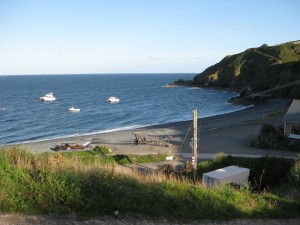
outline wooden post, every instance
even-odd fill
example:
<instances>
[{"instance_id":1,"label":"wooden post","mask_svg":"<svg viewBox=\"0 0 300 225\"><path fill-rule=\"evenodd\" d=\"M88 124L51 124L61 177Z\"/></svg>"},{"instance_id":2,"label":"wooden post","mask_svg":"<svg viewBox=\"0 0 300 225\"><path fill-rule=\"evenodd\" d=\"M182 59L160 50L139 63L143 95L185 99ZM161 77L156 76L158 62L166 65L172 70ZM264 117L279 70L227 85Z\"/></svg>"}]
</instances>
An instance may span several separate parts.
<instances>
[{"instance_id":1,"label":"wooden post","mask_svg":"<svg viewBox=\"0 0 300 225\"><path fill-rule=\"evenodd\" d=\"M197 173L197 121L198 117L197 114L197 110L194 110L193 113L193 132L194 130L193 135L193 154L192 161L193 169L194 181L195 181Z\"/></svg>"}]
</instances>

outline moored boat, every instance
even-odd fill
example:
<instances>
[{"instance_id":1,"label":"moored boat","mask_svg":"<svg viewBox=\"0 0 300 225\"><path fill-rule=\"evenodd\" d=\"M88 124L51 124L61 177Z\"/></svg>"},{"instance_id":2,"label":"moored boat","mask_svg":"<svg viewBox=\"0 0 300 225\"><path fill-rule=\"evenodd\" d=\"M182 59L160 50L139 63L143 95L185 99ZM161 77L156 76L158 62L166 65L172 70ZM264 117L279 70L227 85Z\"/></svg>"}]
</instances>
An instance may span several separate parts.
<instances>
[{"instance_id":1,"label":"moored boat","mask_svg":"<svg viewBox=\"0 0 300 225\"><path fill-rule=\"evenodd\" d=\"M68 111L73 112L80 112L80 110L81 109L72 107L68 109L70 110Z\"/></svg>"},{"instance_id":2,"label":"moored boat","mask_svg":"<svg viewBox=\"0 0 300 225\"><path fill-rule=\"evenodd\" d=\"M116 103L120 101L118 98L111 96L107 101L110 103Z\"/></svg>"},{"instance_id":3,"label":"moored boat","mask_svg":"<svg viewBox=\"0 0 300 225\"><path fill-rule=\"evenodd\" d=\"M53 93L49 92L51 93L49 93L42 97L40 97L40 100L45 101L52 101L56 100L56 98Z\"/></svg>"}]
</instances>

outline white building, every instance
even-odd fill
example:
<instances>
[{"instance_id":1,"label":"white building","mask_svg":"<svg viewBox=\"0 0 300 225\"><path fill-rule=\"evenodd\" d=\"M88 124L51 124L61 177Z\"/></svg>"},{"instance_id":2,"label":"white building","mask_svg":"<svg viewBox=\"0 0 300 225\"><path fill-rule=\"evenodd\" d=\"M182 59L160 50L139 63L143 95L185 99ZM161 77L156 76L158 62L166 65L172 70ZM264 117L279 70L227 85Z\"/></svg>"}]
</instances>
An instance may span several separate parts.
<instances>
[{"instance_id":1,"label":"white building","mask_svg":"<svg viewBox=\"0 0 300 225\"><path fill-rule=\"evenodd\" d=\"M289 137L291 138L300 139L300 99L294 99L287 112L283 120L284 122L284 134Z\"/></svg>"},{"instance_id":2,"label":"white building","mask_svg":"<svg viewBox=\"0 0 300 225\"><path fill-rule=\"evenodd\" d=\"M203 185L209 187L219 185L232 183L245 186L245 188L248 184L248 180L250 172L250 169L237 166L233 165L223 168L219 169L206 173L204 173L202 177L202 181Z\"/></svg>"}]
</instances>

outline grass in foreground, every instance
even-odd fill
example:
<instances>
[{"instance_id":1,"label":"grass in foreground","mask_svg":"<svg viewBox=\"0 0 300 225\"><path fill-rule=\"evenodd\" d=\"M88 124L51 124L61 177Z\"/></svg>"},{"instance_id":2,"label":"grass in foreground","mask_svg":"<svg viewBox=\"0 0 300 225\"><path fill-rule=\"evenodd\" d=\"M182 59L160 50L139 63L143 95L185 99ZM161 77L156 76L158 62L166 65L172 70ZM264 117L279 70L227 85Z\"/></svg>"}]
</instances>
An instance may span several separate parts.
<instances>
[{"instance_id":1,"label":"grass in foreground","mask_svg":"<svg viewBox=\"0 0 300 225\"><path fill-rule=\"evenodd\" d=\"M204 219L221 220L239 218L278 218L299 217L300 205L297 201L275 195L269 192L252 192L248 189L235 189L229 186L225 186L209 189L203 187L200 182L193 183L183 177L167 176L163 174L147 175L129 174L125 175L118 172L115 162L109 164L98 161L88 161L76 155L46 154L33 154L21 149L0 149L0 212L16 212L32 214L65 213L74 212L81 215L98 216L112 214L117 211L121 214L137 213L146 215L188 219Z\"/></svg>"}]
</instances>

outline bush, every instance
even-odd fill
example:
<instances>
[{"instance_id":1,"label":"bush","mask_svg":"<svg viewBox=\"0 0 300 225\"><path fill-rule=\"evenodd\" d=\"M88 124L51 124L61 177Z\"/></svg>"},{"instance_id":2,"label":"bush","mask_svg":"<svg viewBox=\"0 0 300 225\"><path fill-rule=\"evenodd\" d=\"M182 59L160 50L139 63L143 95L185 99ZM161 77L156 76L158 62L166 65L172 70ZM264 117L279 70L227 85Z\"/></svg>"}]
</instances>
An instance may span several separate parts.
<instances>
[{"instance_id":1,"label":"bush","mask_svg":"<svg viewBox=\"0 0 300 225\"><path fill-rule=\"evenodd\" d=\"M299 151L300 149L300 141L295 140L291 139L284 135L283 128L282 126L276 128L271 125L268 124L264 124L261 129L260 133L257 138L250 143L251 148L252 147L266 149L266 148L286 150L295 151Z\"/></svg>"},{"instance_id":2,"label":"bush","mask_svg":"<svg viewBox=\"0 0 300 225\"><path fill-rule=\"evenodd\" d=\"M266 125L263 125L261 129L261 133L263 136L268 135L271 133L275 133L276 131L275 127L269 124L264 124Z\"/></svg>"},{"instance_id":3,"label":"bush","mask_svg":"<svg viewBox=\"0 0 300 225\"><path fill-rule=\"evenodd\" d=\"M261 190L265 188L269 188L279 184L279 183L284 181L287 180L288 174L293 164L293 160L281 158L263 157L258 160L257 165L253 165L253 167L252 172L250 176L252 184L257 188L255 189ZM261 182L259 183L260 178L261 178Z\"/></svg>"},{"instance_id":4,"label":"bush","mask_svg":"<svg viewBox=\"0 0 300 225\"><path fill-rule=\"evenodd\" d=\"M213 161L217 163L221 163L227 156L224 152L219 152L214 156Z\"/></svg>"},{"instance_id":5,"label":"bush","mask_svg":"<svg viewBox=\"0 0 300 225\"><path fill-rule=\"evenodd\" d=\"M104 155L112 153L112 151L110 147L108 146L97 146L93 149L95 153L95 154L99 153Z\"/></svg>"},{"instance_id":6,"label":"bush","mask_svg":"<svg viewBox=\"0 0 300 225\"><path fill-rule=\"evenodd\" d=\"M299 155L292 168L290 172L289 179L290 183L294 186L299 188L300 186L300 155Z\"/></svg>"},{"instance_id":7,"label":"bush","mask_svg":"<svg viewBox=\"0 0 300 225\"><path fill-rule=\"evenodd\" d=\"M168 164L162 164L164 165L160 165L156 171L158 172L162 172L164 174L168 176L171 174L174 174L175 170L175 169L174 165Z\"/></svg>"},{"instance_id":8,"label":"bush","mask_svg":"<svg viewBox=\"0 0 300 225\"><path fill-rule=\"evenodd\" d=\"M256 148L265 149L270 147L262 138L260 134L257 139L252 141L249 145L251 147Z\"/></svg>"},{"instance_id":9,"label":"bush","mask_svg":"<svg viewBox=\"0 0 300 225\"><path fill-rule=\"evenodd\" d=\"M300 140L297 141L296 140L293 144L292 142L291 150L296 151L300 151Z\"/></svg>"}]
</instances>

